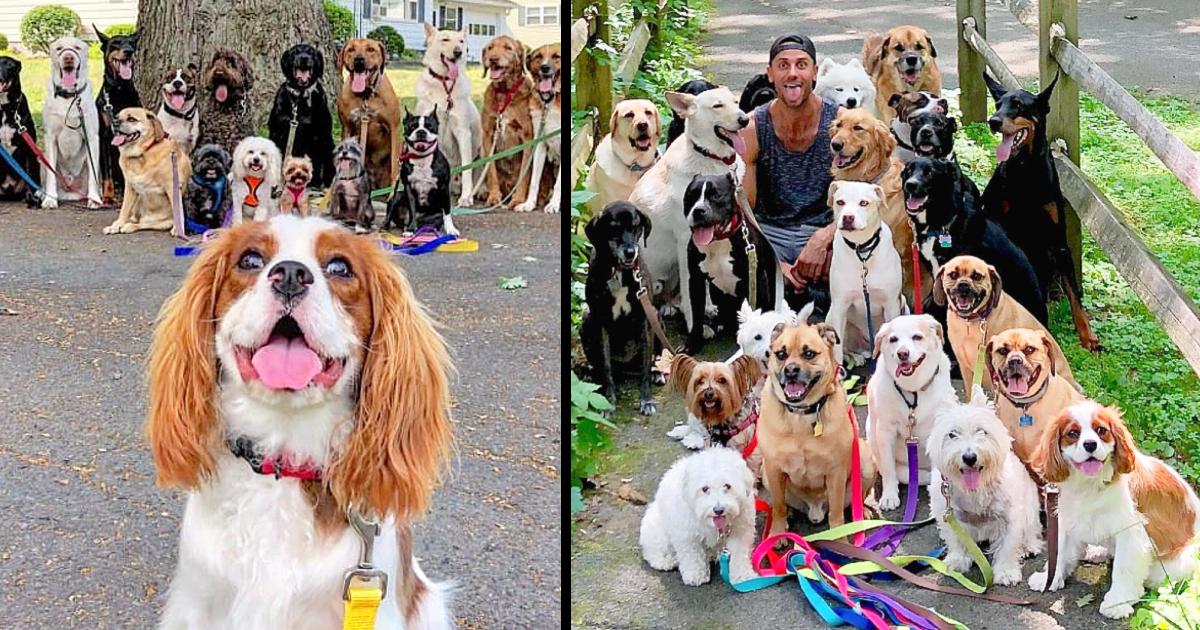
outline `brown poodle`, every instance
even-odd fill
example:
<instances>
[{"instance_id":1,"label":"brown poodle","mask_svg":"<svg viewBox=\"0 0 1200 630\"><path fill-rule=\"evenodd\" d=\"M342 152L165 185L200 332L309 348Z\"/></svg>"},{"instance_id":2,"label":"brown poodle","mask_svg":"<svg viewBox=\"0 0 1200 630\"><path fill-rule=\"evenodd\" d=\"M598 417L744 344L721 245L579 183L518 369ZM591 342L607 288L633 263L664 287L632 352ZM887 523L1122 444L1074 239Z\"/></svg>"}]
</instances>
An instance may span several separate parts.
<instances>
[{"instance_id":1,"label":"brown poodle","mask_svg":"<svg viewBox=\"0 0 1200 630\"><path fill-rule=\"evenodd\" d=\"M195 145L218 144L231 154L241 139L255 134L253 119L251 94L254 83L253 73L249 62L240 54L228 48L220 47L213 54L212 59L203 76L202 83L208 96L201 111L199 137Z\"/></svg>"}]
</instances>

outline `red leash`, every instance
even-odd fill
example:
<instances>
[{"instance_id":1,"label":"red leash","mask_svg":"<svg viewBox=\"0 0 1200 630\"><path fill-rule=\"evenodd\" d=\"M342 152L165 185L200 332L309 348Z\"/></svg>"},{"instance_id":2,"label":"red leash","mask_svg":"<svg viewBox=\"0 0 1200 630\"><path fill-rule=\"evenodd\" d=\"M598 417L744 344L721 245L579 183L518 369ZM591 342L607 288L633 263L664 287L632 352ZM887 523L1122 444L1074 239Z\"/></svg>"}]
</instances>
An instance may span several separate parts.
<instances>
[{"instance_id":1,"label":"red leash","mask_svg":"<svg viewBox=\"0 0 1200 630\"><path fill-rule=\"evenodd\" d=\"M913 272L914 298L914 306L913 310L915 314L923 314L923 306L921 282L921 271L919 261L919 251L915 239L911 249L911 253Z\"/></svg>"},{"instance_id":2,"label":"red leash","mask_svg":"<svg viewBox=\"0 0 1200 630\"><path fill-rule=\"evenodd\" d=\"M46 157L26 129L20 129L19 134L28 146L40 163L44 166L59 180L61 180L63 185L68 191L84 197L89 201L104 207L103 203L97 200L91 198L84 192L79 190L72 186L67 185L66 181L55 168L51 165ZM90 175L96 176L95 173Z\"/></svg>"},{"instance_id":3,"label":"red leash","mask_svg":"<svg viewBox=\"0 0 1200 630\"><path fill-rule=\"evenodd\" d=\"M862 472L859 448L857 420L853 405L848 403L848 410L853 436L851 459L851 491L853 495L851 504L852 522L862 521L864 517L864 512L862 492ZM865 532L854 533L853 540L854 544L860 547L865 537Z\"/></svg>"},{"instance_id":4,"label":"red leash","mask_svg":"<svg viewBox=\"0 0 1200 630\"><path fill-rule=\"evenodd\" d=\"M516 96L525 81L523 75L506 93L506 97L502 106L496 107L494 106L495 115L502 116Z\"/></svg>"}]
</instances>

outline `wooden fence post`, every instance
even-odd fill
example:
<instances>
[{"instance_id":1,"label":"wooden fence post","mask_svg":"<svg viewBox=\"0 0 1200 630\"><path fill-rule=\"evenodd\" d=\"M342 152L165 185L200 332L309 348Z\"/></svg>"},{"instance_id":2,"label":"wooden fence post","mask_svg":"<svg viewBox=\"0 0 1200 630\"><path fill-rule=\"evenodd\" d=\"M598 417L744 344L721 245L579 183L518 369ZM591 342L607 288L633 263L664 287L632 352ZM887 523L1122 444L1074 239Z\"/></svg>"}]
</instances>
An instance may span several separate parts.
<instances>
[{"instance_id":1,"label":"wooden fence post","mask_svg":"<svg viewBox=\"0 0 1200 630\"><path fill-rule=\"evenodd\" d=\"M1060 138L1066 142L1068 155L1073 163L1080 165L1079 95L1078 84L1067 74L1059 71L1059 65L1051 51L1053 25L1060 24L1064 30L1064 37L1078 46L1078 13L1077 0L1042 0L1038 3L1039 17L1039 90L1049 85L1058 72L1058 81L1050 101L1050 111L1047 122L1047 136L1050 141ZM1081 276L1081 222L1075 210L1068 205L1066 216L1067 241L1073 254L1076 273Z\"/></svg>"},{"instance_id":2,"label":"wooden fence post","mask_svg":"<svg viewBox=\"0 0 1200 630\"><path fill-rule=\"evenodd\" d=\"M606 65L597 63L595 59L586 51L576 59L571 71L574 76L582 78L575 83L576 92L575 98L578 102L576 109L585 110L594 106L598 111L598 132L601 136L607 133L612 110L612 65L618 61L614 58ZM607 0L572 0L573 14L577 17L583 16L587 7L594 7L597 12L593 22L595 27L588 43L598 40L608 42L610 37Z\"/></svg>"},{"instance_id":3,"label":"wooden fence post","mask_svg":"<svg viewBox=\"0 0 1200 630\"><path fill-rule=\"evenodd\" d=\"M960 107L962 114L962 123L985 122L987 115L987 89L982 77L985 66L982 56L964 40L963 23L967 17L974 18L974 27L981 37L986 37L986 8L983 0L957 0L957 65L960 89Z\"/></svg>"}]
</instances>

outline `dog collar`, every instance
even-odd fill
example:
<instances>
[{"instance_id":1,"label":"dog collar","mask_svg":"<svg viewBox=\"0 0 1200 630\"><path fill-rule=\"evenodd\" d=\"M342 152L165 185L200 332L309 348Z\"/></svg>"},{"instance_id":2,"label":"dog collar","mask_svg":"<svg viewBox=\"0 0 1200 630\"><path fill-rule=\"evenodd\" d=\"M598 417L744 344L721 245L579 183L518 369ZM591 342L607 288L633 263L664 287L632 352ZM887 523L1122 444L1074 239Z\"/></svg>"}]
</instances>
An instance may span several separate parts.
<instances>
[{"instance_id":1,"label":"dog collar","mask_svg":"<svg viewBox=\"0 0 1200 630\"><path fill-rule=\"evenodd\" d=\"M273 476L277 479L284 477L306 480L322 480L322 469L313 466L307 462L298 466L293 464L287 453L278 454L268 457L261 454L249 438L242 436L232 440L227 440L226 444L233 454L248 463L253 471L259 474Z\"/></svg>"},{"instance_id":2,"label":"dog collar","mask_svg":"<svg viewBox=\"0 0 1200 630\"><path fill-rule=\"evenodd\" d=\"M746 414L745 418L736 424L731 424L727 423L709 427L709 432L722 445L726 445L729 439L739 434L747 428L755 424L758 420L760 412L759 404L757 400L752 403L750 411Z\"/></svg>"},{"instance_id":3,"label":"dog collar","mask_svg":"<svg viewBox=\"0 0 1200 630\"><path fill-rule=\"evenodd\" d=\"M1021 408L1023 413L1027 408L1040 400L1045 394L1048 388L1051 378L1046 378L1038 390L1031 395L1023 397L1011 397L1003 387L998 388L1003 396L1015 406ZM994 375L993 380L998 383L999 379L999 375Z\"/></svg>"},{"instance_id":4,"label":"dog collar","mask_svg":"<svg viewBox=\"0 0 1200 630\"><path fill-rule=\"evenodd\" d=\"M289 185L285 185L285 189L292 195L294 203L298 203L300 198L303 194L306 188L305 186L301 186L297 188L295 188Z\"/></svg>"},{"instance_id":5,"label":"dog collar","mask_svg":"<svg viewBox=\"0 0 1200 630\"><path fill-rule=\"evenodd\" d=\"M283 86L288 93L297 98L302 98L310 100L313 93L320 84L319 79L307 87L306 88L298 89L292 87L285 82Z\"/></svg>"},{"instance_id":6,"label":"dog collar","mask_svg":"<svg viewBox=\"0 0 1200 630\"><path fill-rule=\"evenodd\" d=\"M505 97L503 103L494 105L494 113L498 116L502 116L514 99L517 94L523 86L526 81L523 72L522 76L514 82L512 86L504 92Z\"/></svg>"},{"instance_id":7,"label":"dog collar","mask_svg":"<svg viewBox=\"0 0 1200 630\"><path fill-rule=\"evenodd\" d=\"M74 98L84 91L89 86L88 81L84 80L79 83L74 91L69 91L57 85L55 85L54 93L56 97L65 98Z\"/></svg>"},{"instance_id":8,"label":"dog collar","mask_svg":"<svg viewBox=\"0 0 1200 630\"><path fill-rule=\"evenodd\" d=\"M814 415L818 414L821 409L828 399L831 394L827 394L811 405L793 405L783 400L779 400L790 413L797 414L804 416ZM818 424L819 418L811 424Z\"/></svg>"},{"instance_id":9,"label":"dog collar","mask_svg":"<svg viewBox=\"0 0 1200 630\"><path fill-rule=\"evenodd\" d=\"M890 130L898 146L913 153L917 153L915 149L903 140L893 127Z\"/></svg>"},{"instance_id":10,"label":"dog collar","mask_svg":"<svg viewBox=\"0 0 1200 630\"><path fill-rule=\"evenodd\" d=\"M427 71L435 78L436 78L443 87L447 95L447 109L449 110L453 107L454 99L449 97L457 83L457 77L451 79L447 76L440 75L431 68L427 67ZM445 62L444 57L443 58L443 62L449 67L450 64Z\"/></svg>"},{"instance_id":11,"label":"dog collar","mask_svg":"<svg viewBox=\"0 0 1200 630\"><path fill-rule=\"evenodd\" d=\"M992 310L992 306L990 306L982 312L969 316L965 316L959 315L956 311L956 315L965 321L982 321L986 323L987 318L989 317Z\"/></svg>"},{"instance_id":12,"label":"dog collar","mask_svg":"<svg viewBox=\"0 0 1200 630\"><path fill-rule=\"evenodd\" d=\"M414 159L419 159L431 156L435 152L437 151L437 143L435 140L427 150L423 152L409 151L407 149L407 143L406 146L406 151L399 156L398 161L403 162L410 161Z\"/></svg>"},{"instance_id":13,"label":"dog collar","mask_svg":"<svg viewBox=\"0 0 1200 630\"><path fill-rule=\"evenodd\" d=\"M893 378L892 382L893 386L909 410L908 417L908 438L912 440L912 434L916 420L915 411L919 403L919 394L929 388L940 372L940 365L938 365L928 382L923 386L917 390L913 391L906 390L902 388L897 384ZM912 395L912 401L910 404L907 393Z\"/></svg>"},{"instance_id":14,"label":"dog collar","mask_svg":"<svg viewBox=\"0 0 1200 630\"><path fill-rule=\"evenodd\" d=\"M720 161L726 165L733 165L737 158L737 152L732 153L728 156L724 157L715 154L692 142L693 149L705 157L715 160Z\"/></svg>"},{"instance_id":15,"label":"dog collar","mask_svg":"<svg viewBox=\"0 0 1200 630\"><path fill-rule=\"evenodd\" d=\"M865 263L873 254L881 240L881 234L882 226L879 227L871 238L861 244L856 244L842 236L843 241L854 251L860 262Z\"/></svg>"}]
</instances>

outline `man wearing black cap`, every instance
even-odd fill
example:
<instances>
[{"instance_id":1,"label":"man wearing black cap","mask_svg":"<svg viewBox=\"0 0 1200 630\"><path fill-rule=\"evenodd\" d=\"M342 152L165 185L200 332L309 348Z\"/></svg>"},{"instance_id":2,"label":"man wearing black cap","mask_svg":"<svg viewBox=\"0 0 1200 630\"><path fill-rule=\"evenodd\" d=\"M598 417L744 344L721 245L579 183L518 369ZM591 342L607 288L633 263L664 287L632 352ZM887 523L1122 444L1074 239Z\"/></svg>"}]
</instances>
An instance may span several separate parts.
<instances>
[{"instance_id":1,"label":"man wearing black cap","mask_svg":"<svg viewBox=\"0 0 1200 630\"><path fill-rule=\"evenodd\" d=\"M772 42L766 74L776 89L776 98L752 111L749 125L740 132L747 146L743 157L746 169L743 185L756 219L774 250L784 277L799 291L827 282L834 231L832 212L826 205L827 190L831 181L832 153L829 144L828 130L838 110L838 105L815 96L813 89L817 68L815 46L809 38L799 35L784 35Z\"/></svg>"}]
</instances>

